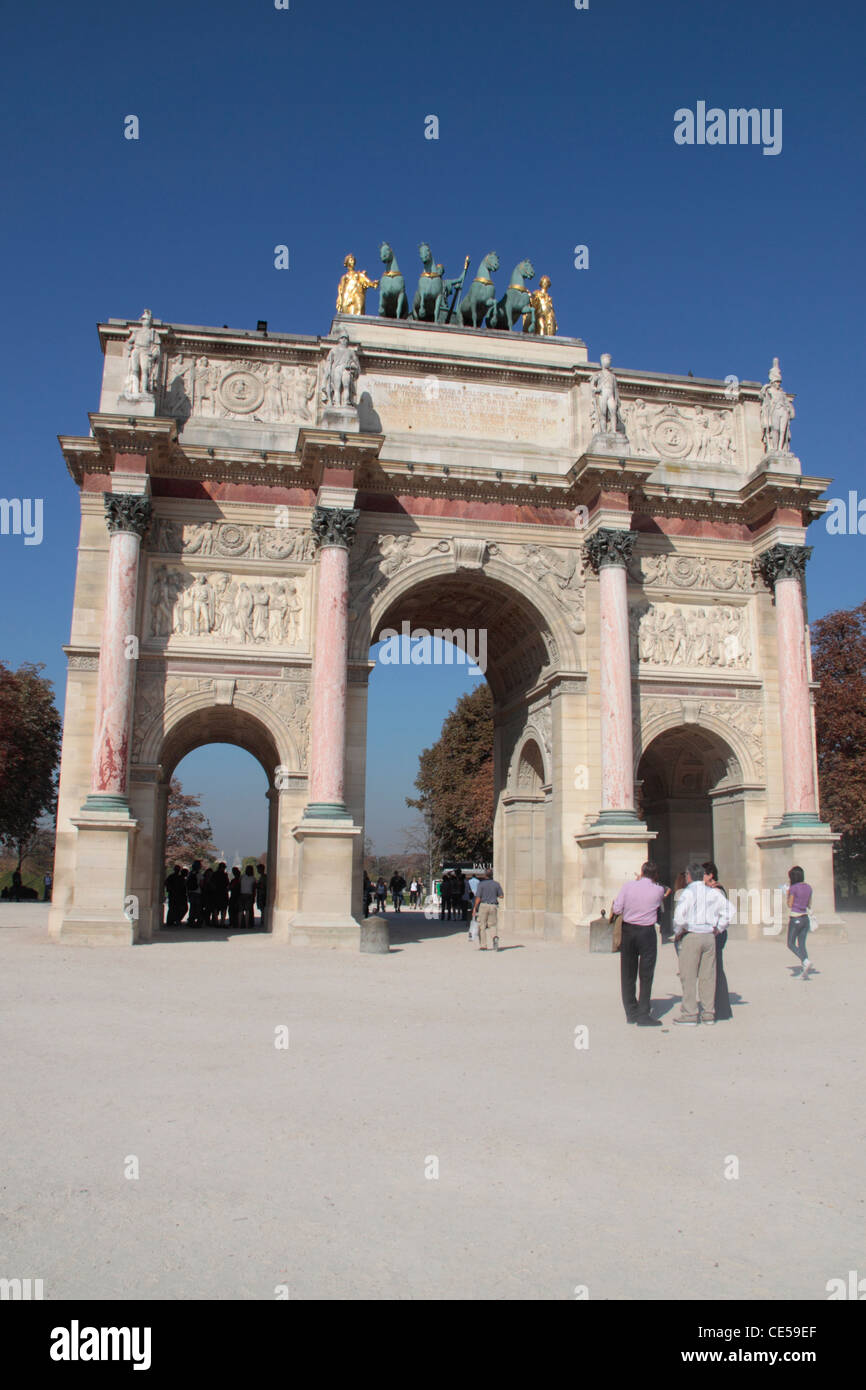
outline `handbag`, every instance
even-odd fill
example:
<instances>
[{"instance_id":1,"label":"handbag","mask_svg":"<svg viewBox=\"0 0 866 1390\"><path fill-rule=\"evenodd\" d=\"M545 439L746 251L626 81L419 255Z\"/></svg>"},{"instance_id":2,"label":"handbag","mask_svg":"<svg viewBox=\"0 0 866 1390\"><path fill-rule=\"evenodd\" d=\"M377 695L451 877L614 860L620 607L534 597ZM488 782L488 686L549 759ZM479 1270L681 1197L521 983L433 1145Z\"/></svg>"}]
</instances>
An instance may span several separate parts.
<instances>
[{"instance_id":1,"label":"handbag","mask_svg":"<svg viewBox=\"0 0 866 1390\"><path fill-rule=\"evenodd\" d=\"M809 923L809 933L813 932L817 930L819 925L818 920L810 910L806 913Z\"/></svg>"},{"instance_id":2,"label":"handbag","mask_svg":"<svg viewBox=\"0 0 866 1390\"><path fill-rule=\"evenodd\" d=\"M621 913L613 916L611 920L612 930L612 937L611 950L613 954L621 951L622 935L622 925L623 919Z\"/></svg>"}]
</instances>

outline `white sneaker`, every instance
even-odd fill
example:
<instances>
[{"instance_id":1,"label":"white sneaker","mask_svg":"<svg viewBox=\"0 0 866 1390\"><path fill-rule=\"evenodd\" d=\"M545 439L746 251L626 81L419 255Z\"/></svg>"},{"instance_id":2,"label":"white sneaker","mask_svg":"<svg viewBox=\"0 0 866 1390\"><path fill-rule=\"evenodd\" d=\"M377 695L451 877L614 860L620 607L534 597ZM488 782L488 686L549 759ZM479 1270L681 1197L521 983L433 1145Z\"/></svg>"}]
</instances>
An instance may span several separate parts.
<instances>
[{"instance_id":1,"label":"white sneaker","mask_svg":"<svg viewBox=\"0 0 866 1390\"><path fill-rule=\"evenodd\" d=\"M806 979L811 968L811 962L805 961L802 968L801 979Z\"/></svg>"}]
</instances>

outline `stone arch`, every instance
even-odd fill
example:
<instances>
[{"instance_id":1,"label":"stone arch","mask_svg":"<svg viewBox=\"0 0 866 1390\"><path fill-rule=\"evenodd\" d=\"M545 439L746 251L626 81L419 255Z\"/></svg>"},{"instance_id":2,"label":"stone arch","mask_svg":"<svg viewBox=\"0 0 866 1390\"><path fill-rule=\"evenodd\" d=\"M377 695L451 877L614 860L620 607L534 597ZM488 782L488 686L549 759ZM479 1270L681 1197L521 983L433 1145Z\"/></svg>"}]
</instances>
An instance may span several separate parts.
<instances>
[{"instance_id":1,"label":"stone arch","mask_svg":"<svg viewBox=\"0 0 866 1390\"><path fill-rule=\"evenodd\" d=\"M358 663L365 661L377 634L385 627L399 627L403 616L415 626L449 628L479 626L495 629L496 615L505 612L519 631L519 644L526 659L521 669L520 654L503 633L500 651L490 650L490 668L486 674L495 695L502 695L511 684L528 684L555 669L580 665L578 635L570 627L562 607L532 579L494 556L478 568L458 568L451 553L433 553L398 572L375 594L371 602L350 621L349 660ZM480 611L486 615L484 624L465 620L467 605L474 603L476 616Z\"/></svg>"},{"instance_id":2,"label":"stone arch","mask_svg":"<svg viewBox=\"0 0 866 1390\"><path fill-rule=\"evenodd\" d=\"M519 742L512 760L509 781L509 790L515 792L529 792L540 795L544 787L550 785L551 775L548 771L543 749L543 740L534 726L530 723Z\"/></svg>"},{"instance_id":3,"label":"stone arch","mask_svg":"<svg viewBox=\"0 0 866 1390\"><path fill-rule=\"evenodd\" d=\"M672 701L661 709L651 708L647 717L640 722L634 742L634 762L635 774L645 751L659 738L671 730L690 729L704 733L717 740L726 749L732 783L738 785L742 784L761 785L764 780L763 748L761 738L750 739L728 719L701 706L695 719L687 719L683 701ZM756 705L756 717L760 718L760 709Z\"/></svg>"},{"instance_id":4,"label":"stone arch","mask_svg":"<svg viewBox=\"0 0 866 1390\"><path fill-rule=\"evenodd\" d=\"M194 748L210 742L232 743L244 748L261 762L272 784L276 766L283 766L295 772L303 771L306 759L302 756L298 740L267 704L245 693L234 692L230 701L218 702L212 689L185 692L169 697L163 709L146 728L137 762L147 765L165 766L167 749L170 755L175 743L182 745L188 732L201 737L174 760L174 766ZM209 728L222 730L218 736L208 733ZM265 755L271 761L269 766L262 760Z\"/></svg>"}]
</instances>

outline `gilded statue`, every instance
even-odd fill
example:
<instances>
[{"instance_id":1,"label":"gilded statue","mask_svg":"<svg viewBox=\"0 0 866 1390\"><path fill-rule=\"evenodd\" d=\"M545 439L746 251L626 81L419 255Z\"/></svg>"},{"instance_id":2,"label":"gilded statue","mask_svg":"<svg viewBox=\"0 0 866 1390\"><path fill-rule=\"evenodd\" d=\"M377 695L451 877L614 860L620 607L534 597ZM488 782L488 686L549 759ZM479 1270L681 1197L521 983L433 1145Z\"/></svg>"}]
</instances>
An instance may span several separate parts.
<instances>
[{"instance_id":1,"label":"gilded statue","mask_svg":"<svg viewBox=\"0 0 866 1390\"><path fill-rule=\"evenodd\" d=\"M538 289L530 293L530 304L534 312L534 327L531 312L524 314L523 331L533 333L540 336L554 336L557 332L557 325L552 298L549 292L551 281L549 276L543 275L540 280Z\"/></svg>"},{"instance_id":2,"label":"gilded statue","mask_svg":"<svg viewBox=\"0 0 866 1390\"><path fill-rule=\"evenodd\" d=\"M353 315L364 315L366 292L368 288L378 288L379 281L368 278L365 271L356 271L354 254L349 253L344 260L346 271L339 283L336 304L336 312Z\"/></svg>"}]
</instances>

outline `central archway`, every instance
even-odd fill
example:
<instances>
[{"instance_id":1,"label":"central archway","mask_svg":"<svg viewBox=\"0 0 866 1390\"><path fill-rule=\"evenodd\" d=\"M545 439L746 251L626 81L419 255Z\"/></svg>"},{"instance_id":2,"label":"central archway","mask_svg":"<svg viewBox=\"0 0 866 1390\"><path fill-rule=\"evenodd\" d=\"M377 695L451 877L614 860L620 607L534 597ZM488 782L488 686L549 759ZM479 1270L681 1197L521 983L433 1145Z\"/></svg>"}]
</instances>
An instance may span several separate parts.
<instances>
[{"instance_id":1,"label":"central archway","mask_svg":"<svg viewBox=\"0 0 866 1390\"><path fill-rule=\"evenodd\" d=\"M470 653L484 652L483 669L494 699L494 868L505 888L503 929L542 933L562 930L562 807L554 746L558 739L557 686L562 665L573 670L578 664L578 637L561 605L529 577L493 557L480 566L458 567L451 557L431 556L391 579L363 612L354 614L350 634L350 743L348 754L354 810L365 819L363 778L366 766L366 680L372 665L368 650L384 633L440 634L446 643L474 633Z\"/></svg>"}]
</instances>

